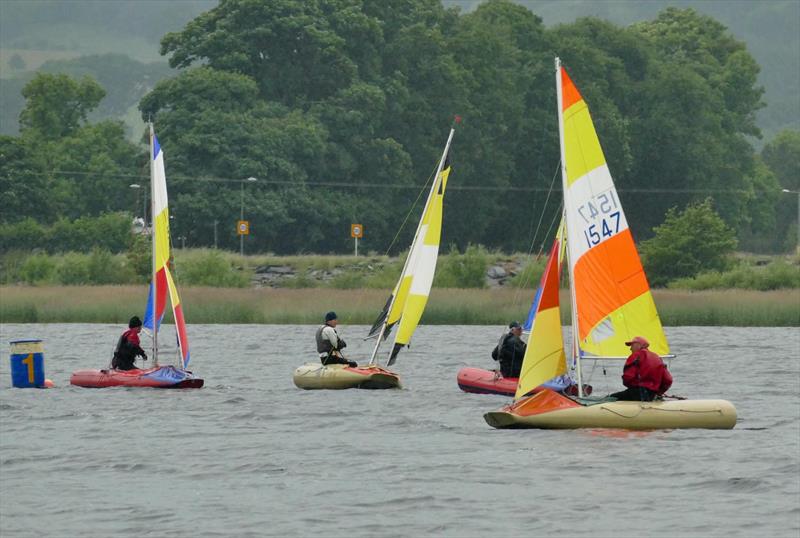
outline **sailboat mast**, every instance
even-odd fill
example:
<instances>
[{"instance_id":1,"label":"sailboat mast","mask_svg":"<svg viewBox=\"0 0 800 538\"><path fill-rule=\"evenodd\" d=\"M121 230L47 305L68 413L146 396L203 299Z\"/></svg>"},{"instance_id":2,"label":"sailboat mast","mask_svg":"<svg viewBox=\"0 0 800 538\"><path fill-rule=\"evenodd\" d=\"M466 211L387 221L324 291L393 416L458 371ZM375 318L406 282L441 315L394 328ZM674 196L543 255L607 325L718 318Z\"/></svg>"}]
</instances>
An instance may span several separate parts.
<instances>
[{"instance_id":1,"label":"sailboat mast","mask_svg":"<svg viewBox=\"0 0 800 538\"><path fill-rule=\"evenodd\" d=\"M572 357L572 361L575 366L578 386L578 396L583 397L582 373L581 369L578 336L577 313L577 309L575 293L574 270L570 252L569 240L567 240L568 245L566 251L568 263L570 289L571 309L571 322L572 344L571 349ZM556 57L555 64L559 133L559 137L561 156L562 188L564 199L564 209L565 215L567 210L567 202L566 198L568 189L564 135L563 104L563 93L560 58Z\"/></svg>"},{"instance_id":2,"label":"sailboat mast","mask_svg":"<svg viewBox=\"0 0 800 538\"><path fill-rule=\"evenodd\" d=\"M155 202L156 198L154 177L155 175L154 169L155 165L154 156L154 132L153 123L149 121L149 138L150 182L151 194L150 198L151 228L151 247L152 263L151 276L153 299L151 306L151 317L153 326L152 351L153 365L158 367L158 351L157 338L158 330L157 309L157 300L158 296L157 283L155 217Z\"/></svg>"},{"instance_id":3,"label":"sailboat mast","mask_svg":"<svg viewBox=\"0 0 800 538\"><path fill-rule=\"evenodd\" d=\"M399 284L404 278L416 244L419 239L419 233L422 227L422 222L427 209L436 190L444 164L445 159L448 154L456 127L452 126L449 133L445 148L439 161L435 175L419 221L415 232L414 237L403 267L398 283L395 288L396 292L399 288ZM398 294L394 293L390 304L387 311L387 318L383 323L382 327L368 365L372 366L377 363L377 354L385 332L388 320L388 316L391 312Z\"/></svg>"}]
</instances>

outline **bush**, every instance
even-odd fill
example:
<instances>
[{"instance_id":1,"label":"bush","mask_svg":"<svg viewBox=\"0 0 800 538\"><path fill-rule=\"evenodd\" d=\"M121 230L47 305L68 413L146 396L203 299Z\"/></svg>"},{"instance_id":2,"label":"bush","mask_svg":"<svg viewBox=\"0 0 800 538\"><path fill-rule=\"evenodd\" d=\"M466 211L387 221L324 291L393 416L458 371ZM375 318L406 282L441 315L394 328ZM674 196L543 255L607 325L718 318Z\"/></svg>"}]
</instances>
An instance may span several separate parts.
<instances>
[{"instance_id":1,"label":"bush","mask_svg":"<svg viewBox=\"0 0 800 538\"><path fill-rule=\"evenodd\" d=\"M529 259L520 272L509 279L507 285L519 288L535 288L538 286L547 263L547 255Z\"/></svg>"},{"instance_id":2,"label":"bush","mask_svg":"<svg viewBox=\"0 0 800 538\"><path fill-rule=\"evenodd\" d=\"M47 283L51 282L56 269L56 265L52 258L44 254L36 254L28 258L23 264L20 270L20 276L24 282L30 284Z\"/></svg>"},{"instance_id":3,"label":"bush","mask_svg":"<svg viewBox=\"0 0 800 538\"><path fill-rule=\"evenodd\" d=\"M485 247L470 244L462 255L456 247L452 246L450 252L440 260L434 281L434 286L442 288L486 288L486 273L489 261L489 255Z\"/></svg>"},{"instance_id":4,"label":"bush","mask_svg":"<svg viewBox=\"0 0 800 538\"><path fill-rule=\"evenodd\" d=\"M695 277L679 279L669 283L669 287L675 289L703 290L710 289L745 289L763 291L791 288L800 288L800 271L784 261L776 261L764 267L755 267L741 264L729 271L725 272L713 271L699 274Z\"/></svg>"},{"instance_id":5,"label":"bush","mask_svg":"<svg viewBox=\"0 0 800 538\"><path fill-rule=\"evenodd\" d=\"M245 287L249 285L249 275L234 268L221 252L214 250L202 251L199 255L183 258L178 269L173 275L182 285L189 285L219 287Z\"/></svg>"},{"instance_id":6,"label":"bush","mask_svg":"<svg viewBox=\"0 0 800 538\"><path fill-rule=\"evenodd\" d=\"M95 285L119 284L126 283L133 281L135 276L130 268L123 264L122 259L114 256L108 250L100 248L94 248L88 258L88 270L90 282Z\"/></svg>"},{"instance_id":7,"label":"bush","mask_svg":"<svg viewBox=\"0 0 800 538\"><path fill-rule=\"evenodd\" d=\"M695 276L703 271L723 271L730 265L729 256L737 246L735 232L726 225L713 209L710 198L701 203L690 205L680 214L672 207L667 213L663 224L655 228L655 237L640 244L643 261L650 283L654 286L662 286L675 279Z\"/></svg>"},{"instance_id":8,"label":"bush","mask_svg":"<svg viewBox=\"0 0 800 538\"><path fill-rule=\"evenodd\" d=\"M67 285L77 285L88 284L91 280L89 274L88 260L86 256L76 253L68 253L62 259L57 269L57 279L60 284Z\"/></svg>"},{"instance_id":9,"label":"bush","mask_svg":"<svg viewBox=\"0 0 800 538\"><path fill-rule=\"evenodd\" d=\"M132 239L126 255L128 266L135 276L142 282L147 282L151 279L152 265L152 259L151 244L149 236L137 234Z\"/></svg>"},{"instance_id":10,"label":"bush","mask_svg":"<svg viewBox=\"0 0 800 538\"><path fill-rule=\"evenodd\" d=\"M18 250L13 250L3 254L0 258L0 281L4 284L13 284L22 280L21 273L21 269L29 256L29 253Z\"/></svg>"}]
</instances>

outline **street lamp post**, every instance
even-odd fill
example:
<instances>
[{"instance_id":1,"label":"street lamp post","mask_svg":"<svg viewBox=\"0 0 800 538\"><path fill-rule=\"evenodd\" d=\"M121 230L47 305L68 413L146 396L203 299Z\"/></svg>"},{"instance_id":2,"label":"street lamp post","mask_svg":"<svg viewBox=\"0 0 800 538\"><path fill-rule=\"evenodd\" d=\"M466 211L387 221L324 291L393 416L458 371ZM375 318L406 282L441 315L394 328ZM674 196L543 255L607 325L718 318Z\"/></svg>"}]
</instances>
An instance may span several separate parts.
<instances>
[{"instance_id":1,"label":"street lamp post","mask_svg":"<svg viewBox=\"0 0 800 538\"><path fill-rule=\"evenodd\" d=\"M244 186L245 182L256 182L257 178L251 176L246 179L240 181L240 192L241 196L240 213L240 221L244 221ZM243 249L244 235L239 231L240 239L240 256L243 256Z\"/></svg>"},{"instance_id":2,"label":"street lamp post","mask_svg":"<svg viewBox=\"0 0 800 538\"><path fill-rule=\"evenodd\" d=\"M798 218L797 227L796 250L796 254L800 256L800 190L794 191L787 189L782 189L783 193L793 194L797 194L798 200L798 209L797 220Z\"/></svg>"}]
</instances>

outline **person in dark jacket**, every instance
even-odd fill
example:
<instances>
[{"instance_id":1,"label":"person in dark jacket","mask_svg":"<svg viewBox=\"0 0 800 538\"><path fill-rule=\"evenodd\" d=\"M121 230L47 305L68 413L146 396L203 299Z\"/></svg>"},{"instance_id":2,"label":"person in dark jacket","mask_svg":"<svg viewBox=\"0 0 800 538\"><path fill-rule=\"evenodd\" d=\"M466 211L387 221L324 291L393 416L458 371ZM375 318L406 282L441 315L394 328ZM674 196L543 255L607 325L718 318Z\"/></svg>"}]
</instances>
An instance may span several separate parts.
<instances>
[{"instance_id":1,"label":"person in dark jacket","mask_svg":"<svg viewBox=\"0 0 800 538\"><path fill-rule=\"evenodd\" d=\"M623 383L627 388L623 391L611 394L610 396L625 401L652 401L666 392L672 386L673 378L659 355L649 350L649 343L644 337L638 336L625 344L631 348L631 353L625 364L622 377Z\"/></svg>"},{"instance_id":2,"label":"person in dark jacket","mask_svg":"<svg viewBox=\"0 0 800 538\"><path fill-rule=\"evenodd\" d=\"M352 367L357 367L356 362L345 359L341 351L347 344L338 334L335 328L338 323L336 312L330 311L325 316L325 322L323 326L319 327L316 333L316 338L317 350L323 365L334 364L346 364Z\"/></svg>"},{"instance_id":3,"label":"person in dark jacket","mask_svg":"<svg viewBox=\"0 0 800 538\"><path fill-rule=\"evenodd\" d=\"M147 355L140 345L139 333L142 331L142 322L136 315L129 320L129 328L120 337L116 347L112 361L112 368L120 370L131 370L136 368L135 363L135 357L140 356L147 361Z\"/></svg>"},{"instance_id":4,"label":"person in dark jacket","mask_svg":"<svg viewBox=\"0 0 800 538\"><path fill-rule=\"evenodd\" d=\"M509 324L509 332L503 336L498 344L492 352L492 358L500 363L500 370L503 377L519 377L526 349L526 344L521 340L522 328L518 322L514 321Z\"/></svg>"}]
</instances>

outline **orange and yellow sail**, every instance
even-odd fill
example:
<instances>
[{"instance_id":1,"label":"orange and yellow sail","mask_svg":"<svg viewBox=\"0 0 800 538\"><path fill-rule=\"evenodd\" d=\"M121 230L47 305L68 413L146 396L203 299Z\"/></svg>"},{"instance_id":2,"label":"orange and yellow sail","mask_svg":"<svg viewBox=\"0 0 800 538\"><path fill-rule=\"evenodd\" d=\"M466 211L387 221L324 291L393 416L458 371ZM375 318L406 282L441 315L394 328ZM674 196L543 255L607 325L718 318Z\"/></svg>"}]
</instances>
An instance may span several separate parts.
<instances>
[{"instance_id":1,"label":"orange and yellow sail","mask_svg":"<svg viewBox=\"0 0 800 538\"><path fill-rule=\"evenodd\" d=\"M518 399L527 394L540 385L556 377L567 373L566 356L564 350L560 316L559 279L561 267L564 225L562 221L559 233L554 242L540 283L536 306L529 339L520 374L515 398Z\"/></svg>"},{"instance_id":2,"label":"orange and yellow sail","mask_svg":"<svg viewBox=\"0 0 800 538\"><path fill-rule=\"evenodd\" d=\"M564 68L556 61L562 164L562 174L571 282L575 328L580 354L595 356L626 356L629 352L624 342L636 335L645 336L651 342L650 349L659 354L669 354L669 347L651 294L649 286L602 150L586 103Z\"/></svg>"}]
</instances>

